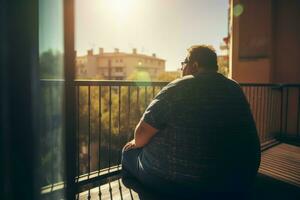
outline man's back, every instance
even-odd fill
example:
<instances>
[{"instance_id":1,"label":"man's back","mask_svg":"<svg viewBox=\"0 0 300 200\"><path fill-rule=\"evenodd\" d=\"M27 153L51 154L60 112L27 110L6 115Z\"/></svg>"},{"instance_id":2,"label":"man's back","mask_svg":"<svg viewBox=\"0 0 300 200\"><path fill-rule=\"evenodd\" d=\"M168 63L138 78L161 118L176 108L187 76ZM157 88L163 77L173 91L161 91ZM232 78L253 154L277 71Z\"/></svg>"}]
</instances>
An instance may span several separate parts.
<instances>
[{"instance_id":1,"label":"man's back","mask_svg":"<svg viewBox=\"0 0 300 200\"><path fill-rule=\"evenodd\" d=\"M142 119L152 126L160 130L143 149L141 162L146 170L153 174L169 180L182 183L186 182L189 183L194 182L206 184L222 178L230 177L234 175L241 176L252 176L256 173L260 160L260 153L259 142L255 126L248 103L241 89L238 84L226 78L220 74L212 72L202 73L196 76L187 76L171 83L162 90L147 109Z\"/></svg>"}]
</instances>

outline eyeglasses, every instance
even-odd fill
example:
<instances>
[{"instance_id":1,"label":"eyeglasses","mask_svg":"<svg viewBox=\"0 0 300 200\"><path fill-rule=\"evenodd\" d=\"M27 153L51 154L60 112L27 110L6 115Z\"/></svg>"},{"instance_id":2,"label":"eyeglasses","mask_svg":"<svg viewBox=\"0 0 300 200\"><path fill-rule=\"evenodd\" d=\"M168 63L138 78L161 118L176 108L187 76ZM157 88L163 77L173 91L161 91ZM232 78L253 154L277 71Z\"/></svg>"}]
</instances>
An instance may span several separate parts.
<instances>
[{"instance_id":1,"label":"eyeglasses","mask_svg":"<svg viewBox=\"0 0 300 200\"><path fill-rule=\"evenodd\" d=\"M189 62L190 61L186 58L182 63L181 61L181 67L182 65L181 70L185 69L184 68L184 66L186 66Z\"/></svg>"}]
</instances>

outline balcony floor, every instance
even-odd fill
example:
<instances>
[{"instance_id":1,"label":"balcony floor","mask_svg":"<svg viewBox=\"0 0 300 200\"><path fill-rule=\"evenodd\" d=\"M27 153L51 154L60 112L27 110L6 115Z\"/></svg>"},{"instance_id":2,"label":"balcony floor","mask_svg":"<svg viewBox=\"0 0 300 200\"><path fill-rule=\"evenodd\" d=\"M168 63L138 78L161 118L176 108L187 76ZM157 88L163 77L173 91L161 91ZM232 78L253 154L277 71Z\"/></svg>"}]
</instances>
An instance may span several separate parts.
<instances>
[{"instance_id":1,"label":"balcony floor","mask_svg":"<svg viewBox=\"0 0 300 200\"><path fill-rule=\"evenodd\" d=\"M247 199L300 199L300 147L288 144L282 143L267 150L262 153L262 159L257 179L252 192L248 195ZM133 180L129 181L131 187L129 188L124 185L121 179L117 179L101 186L81 193L79 199L88 199L89 194L90 192L91 199L112 199L116 200L118 199L125 200L129 199L134 200L145 200L168 199L160 195L151 193L144 188L137 182ZM209 197L205 195L203 199L207 199ZM99 194L99 188L101 193Z\"/></svg>"}]
</instances>

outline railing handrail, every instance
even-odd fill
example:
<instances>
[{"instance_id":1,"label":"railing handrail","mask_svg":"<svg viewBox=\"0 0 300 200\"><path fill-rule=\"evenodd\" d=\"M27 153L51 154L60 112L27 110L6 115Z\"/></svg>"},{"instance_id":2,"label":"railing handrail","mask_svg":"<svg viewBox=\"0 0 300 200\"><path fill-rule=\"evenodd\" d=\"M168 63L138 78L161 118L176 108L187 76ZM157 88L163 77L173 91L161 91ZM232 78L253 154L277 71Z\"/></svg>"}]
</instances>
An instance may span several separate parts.
<instances>
[{"instance_id":1,"label":"railing handrail","mask_svg":"<svg viewBox=\"0 0 300 200\"><path fill-rule=\"evenodd\" d=\"M74 80L75 86L162 86L166 85L171 82L169 81L150 81L130 80L110 80L88 79L76 79ZM240 86L253 87L257 86L268 87L275 87L279 88L288 87L300 87L300 83L255 83L243 82L238 84L242 85ZM64 82L64 79L41 79L39 80L43 83L49 83L47 82L53 83L57 82L59 83Z\"/></svg>"},{"instance_id":2,"label":"railing handrail","mask_svg":"<svg viewBox=\"0 0 300 200\"><path fill-rule=\"evenodd\" d=\"M170 82L166 81L148 81L130 80L87 80L77 79L74 81L76 86L86 86L90 85L99 86L99 85L104 86L142 86L161 86L166 85Z\"/></svg>"},{"instance_id":3,"label":"railing handrail","mask_svg":"<svg viewBox=\"0 0 300 200\"><path fill-rule=\"evenodd\" d=\"M274 87L282 88L285 87L300 87L300 84L296 83L238 83L242 86L259 86Z\"/></svg>"}]
</instances>

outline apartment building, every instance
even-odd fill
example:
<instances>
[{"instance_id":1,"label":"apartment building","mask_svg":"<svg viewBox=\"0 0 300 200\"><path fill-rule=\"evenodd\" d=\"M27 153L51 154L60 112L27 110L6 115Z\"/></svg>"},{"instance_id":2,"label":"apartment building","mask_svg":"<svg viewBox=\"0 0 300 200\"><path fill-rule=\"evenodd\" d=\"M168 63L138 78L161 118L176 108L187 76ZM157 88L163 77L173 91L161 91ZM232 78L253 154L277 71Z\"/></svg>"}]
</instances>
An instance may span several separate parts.
<instances>
[{"instance_id":1,"label":"apartment building","mask_svg":"<svg viewBox=\"0 0 300 200\"><path fill-rule=\"evenodd\" d=\"M118 48L115 48L114 52L104 52L104 48L99 48L98 54L94 54L92 49L87 51L87 55L81 56L76 56L76 77L84 79L97 79L118 80L122 80L127 79L136 72L143 72L148 74L151 79L156 79L160 73L165 72L165 60L157 57L154 53L150 56L138 53L136 48L134 48L131 53L120 52Z\"/></svg>"}]
</instances>

